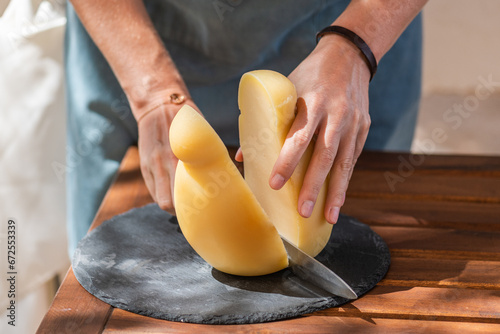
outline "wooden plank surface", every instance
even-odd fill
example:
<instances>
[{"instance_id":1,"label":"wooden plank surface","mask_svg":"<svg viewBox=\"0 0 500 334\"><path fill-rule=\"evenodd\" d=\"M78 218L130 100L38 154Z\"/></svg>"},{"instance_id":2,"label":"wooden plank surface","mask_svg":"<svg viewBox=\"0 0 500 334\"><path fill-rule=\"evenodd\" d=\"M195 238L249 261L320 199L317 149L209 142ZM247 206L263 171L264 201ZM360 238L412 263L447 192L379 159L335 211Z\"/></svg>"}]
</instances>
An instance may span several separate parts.
<instances>
[{"instance_id":1,"label":"wooden plank surface","mask_svg":"<svg viewBox=\"0 0 500 334\"><path fill-rule=\"evenodd\" d=\"M349 185L347 197L354 197L380 199L425 200L437 202L445 201L500 204L500 157L428 156L422 156L407 154L381 154L377 152L363 152L359 159Z\"/></svg>"},{"instance_id":2,"label":"wooden plank surface","mask_svg":"<svg viewBox=\"0 0 500 334\"><path fill-rule=\"evenodd\" d=\"M56 333L67 334L84 333L101 333L113 309L110 305L103 302L93 296L81 287L70 268L56 295L49 310L38 328L37 333L51 334ZM132 149L128 151L120 168L119 175L110 190L106 195L91 228L95 228L104 221L133 207L144 205L152 201L142 181L138 163L137 151Z\"/></svg>"},{"instance_id":3,"label":"wooden plank surface","mask_svg":"<svg viewBox=\"0 0 500 334\"><path fill-rule=\"evenodd\" d=\"M414 172L418 174L448 174L477 175L491 176L493 175L500 176L500 157L496 156L474 156L452 155L423 155L404 153L384 153L373 151L363 151L356 164L356 171L366 170L375 171L390 171L394 172L410 170L410 166L414 168Z\"/></svg>"},{"instance_id":4,"label":"wooden plank surface","mask_svg":"<svg viewBox=\"0 0 500 334\"><path fill-rule=\"evenodd\" d=\"M372 226L372 229L382 237L391 249L413 250L436 251L446 251L452 253L460 253L471 252L478 253L482 258L485 254L489 256L488 260L497 259L500 254L500 232L485 232L449 229L434 229L415 227L416 228L403 227Z\"/></svg>"},{"instance_id":5,"label":"wooden plank surface","mask_svg":"<svg viewBox=\"0 0 500 334\"><path fill-rule=\"evenodd\" d=\"M258 324L238 325L202 325L171 322L155 319L131 313L123 310L115 309L104 331L105 334L118 333L199 333L208 334L212 333L271 334L295 333L300 334L363 333L394 333L398 334L407 333L449 333L453 334L460 333L499 333L500 325L491 323L472 322L462 321L458 322L448 321L443 321L433 318L422 320L414 318L405 319L383 318L372 317L366 314L356 313L348 315L344 313L337 316L317 314L304 316L284 321Z\"/></svg>"},{"instance_id":6,"label":"wooden plank surface","mask_svg":"<svg viewBox=\"0 0 500 334\"><path fill-rule=\"evenodd\" d=\"M91 296L80 287L70 271L41 327L41 333L64 332L52 330L70 328L75 333L317 333L347 332L352 333L500 333L500 157L425 156L408 177L391 191L384 176L386 172L398 173L403 160L417 162L419 157L406 154L383 154L364 151L356 167L342 212L353 216L370 225L387 243L391 251L392 263L387 276L371 291L361 298L341 307L326 310L288 320L269 323L237 326L211 326L170 322L141 316L110 307ZM136 149L132 147L123 163L119 178L106 197L92 227L117 214L152 202L140 176Z\"/></svg>"},{"instance_id":7,"label":"wooden plank surface","mask_svg":"<svg viewBox=\"0 0 500 334\"><path fill-rule=\"evenodd\" d=\"M107 304L94 297L81 287L74 275L71 268L67 274L49 310L42 321L36 333L50 334L57 333L65 334L84 333L101 333L109 316L113 309Z\"/></svg>"},{"instance_id":8,"label":"wooden plank surface","mask_svg":"<svg viewBox=\"0 0 500 334\"><path fill-rule=\"evenodd\" d=\"M464 260L425 258L412 258L395 256L393 252L392 256L390 269L386 276L378 285L425 287L449 287L479 289L489 289L500 290L500 261L486 261Z\"/></svg>"},{"instance_id":9,"label":"wooden plank surface","mask_svg":"<svg viewBox=\"0 0 500 334\"><path fill-rule=\"evenodd\" d=\"M386 198L370 198L348 197L342 209L342 213L353 216L370 225L411 227L448 228L478 231L500 231L500 204L465 202L461 202L459 206L454 200L449 202L445 201L413 200L394 198L388 201Z\"/></svg>"},{"instance_id":10,"label":"wooden plank surface","mask_svg":"<svg viewBox=\"0 0 500 334\"><path fill-rule=\"evenodd\" d=\"M451 288L404 287L396 286L376 286L372 291L361 298L340 307L317 312L317 314L339 315L344 314L348 316L364 315L370 317L377 317L407 319L454 321L500 323L500 296L498 291L492 290L461 289Z\"/></svg>"}]
</instances>

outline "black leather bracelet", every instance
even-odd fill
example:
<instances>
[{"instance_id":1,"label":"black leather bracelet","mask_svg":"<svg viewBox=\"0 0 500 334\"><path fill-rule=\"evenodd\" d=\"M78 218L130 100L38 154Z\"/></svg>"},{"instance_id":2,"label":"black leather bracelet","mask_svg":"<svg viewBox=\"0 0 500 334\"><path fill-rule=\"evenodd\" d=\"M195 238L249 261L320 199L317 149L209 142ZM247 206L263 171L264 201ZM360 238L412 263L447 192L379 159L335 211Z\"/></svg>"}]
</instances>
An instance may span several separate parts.
<instances>
[{"instance_id":1,"label":"black leather bracelet","mask_svg":"<svg viewBox=\"0 0 500 334\"><path fill-rule=\"evenodd\" d=\"M365 58L367 64L369 68L371 76L370 81L372 80L377 70L377 62L374 55L370 48L362 38L352 31L346 28L339 26L328 26L317 33L316 38L316 42L317 44L322 37L327 34L337 34L345 38L350 41L361 51Z\"/></svg>"}]
</instances>

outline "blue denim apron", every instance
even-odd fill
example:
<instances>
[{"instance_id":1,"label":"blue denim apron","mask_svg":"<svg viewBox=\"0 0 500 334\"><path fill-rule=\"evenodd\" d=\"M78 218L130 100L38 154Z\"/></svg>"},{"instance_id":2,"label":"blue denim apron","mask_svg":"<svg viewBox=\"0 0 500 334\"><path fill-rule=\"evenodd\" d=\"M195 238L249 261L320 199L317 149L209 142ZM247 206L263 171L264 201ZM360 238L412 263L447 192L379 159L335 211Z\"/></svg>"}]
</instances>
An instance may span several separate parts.
<instances>
[{"instance_id":1,"label":"blue denim apron","mask_svg":"<svg viewBox=\"0 0 500 334\"><path fill-rule=\"evenodd\" d=\"M315 33L333 22L347 6L350 1L270 0L216 0L204 1L148 0L145 4L154 24L184 79L195 102L227 145L238 145L238 114L237 95L239 79L243 73L256 69L272 69L287 75L315 48ZM68 3L65 57L66 68L68 116L67 176L69 245L71 254L77 243L85 234L109 186L128 147L137 142L137 127L126 98L109 66L86 32L70 4ZM406 30L394 46L380 62L378 71L370 86L370 112L372 123L365 148L384 150L409 150L413 136L420 95L421 63L421 19L419 15Z\"/></svg>"}]
</instances>

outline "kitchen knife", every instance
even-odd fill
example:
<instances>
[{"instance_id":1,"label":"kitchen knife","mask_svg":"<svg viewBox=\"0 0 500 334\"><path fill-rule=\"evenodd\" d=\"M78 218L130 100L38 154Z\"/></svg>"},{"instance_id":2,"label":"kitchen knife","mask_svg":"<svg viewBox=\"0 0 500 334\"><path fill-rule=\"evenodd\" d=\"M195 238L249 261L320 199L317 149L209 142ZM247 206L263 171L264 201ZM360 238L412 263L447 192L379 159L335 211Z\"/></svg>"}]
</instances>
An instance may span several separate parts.
<instances>
[{"instance_id":1,"label":"kitchen knife","mask_svg":"<svg viewBox=\"0 0 500 334\"><path fill-rule=\"evenodd\" d=\"M356 299L358 296L346 282L330 269L298 248L283 237L281 237L288 255L289 261L289 266L296 275L302 279L315 285L332 294L349 299Z\"/></svg>"}]
</instances>

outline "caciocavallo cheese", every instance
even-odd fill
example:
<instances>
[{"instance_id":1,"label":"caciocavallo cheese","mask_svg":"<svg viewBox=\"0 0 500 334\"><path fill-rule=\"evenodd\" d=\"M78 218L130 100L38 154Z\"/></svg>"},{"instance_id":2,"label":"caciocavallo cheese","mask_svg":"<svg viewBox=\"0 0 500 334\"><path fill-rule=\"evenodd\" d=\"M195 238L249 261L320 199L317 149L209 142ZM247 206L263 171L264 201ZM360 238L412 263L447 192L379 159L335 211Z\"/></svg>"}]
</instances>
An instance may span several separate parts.
<instances>
[{"instance_id":1,"label":"caciocavallo cheese","mask_svg":"<svg viewBox=\"0 0 500 334\"><path fill-rule=\"evenodd\" d=\"M202 115L189 106L183 106L174 118L170 130L170 143L173 152L179 160L175 175L174 200L178 221L183 234L196 252L215 269L234 275L253 276L269 274L288 267L287 255L280 234L313 257L324 248L330 237L332 226L325 220L323 212L326 195L326 185L322 188L311 217L303 218L297 211L298 197L307 167L312 154L312 145L308 148L292 176L280 191L273 190L268 182L273 167L293 121L297 97L294 85L284 76L274 71L261 70L244 73L240 83L238 100L241 113L239 120L240 140L244 158L245 180L231 160L224 144Z\"/></svg>"},{"instance_id":2,"label":"caciocavallo cheese","mask_svg":"<svg viewBox=\"0 0 500 334\"><path fill-rule=\"evenodd\" d=\"M196 252L206 261L216 269L230 274L246 276L264 275L278 271L289 266L286 251L278 233L231 159L224 144L210 125L197 111L187 105L182 107L173 120L170 130L170 141L173 152L179 160L175 175L174 200L178 221L183 234Z\"/></svg>"},{"instance_id":3,"label":"caciocavallo cheese","mask_svg":"<svg viewBox=\"0 0 500 334\"><path fill-rule=\"evenodd\" d=\"M324 216L324 207L327 193L326 182L321 189L312 214L309 218L302 217L298 212L298 197L313 150L312 143L307 149L291 177L280 190L274 190L268 185L271 172L295 117L295 108L297 101L297 95L293 83L287 78L278 72L267 70L256 70L244 74L241 79L239 87L238 101L241 114L239 118L240 142L244 160L245 179L279 233L311 256L316 256L326 245L331 235L332 225L327 222Z\"/></svg>"}]
</instances>

